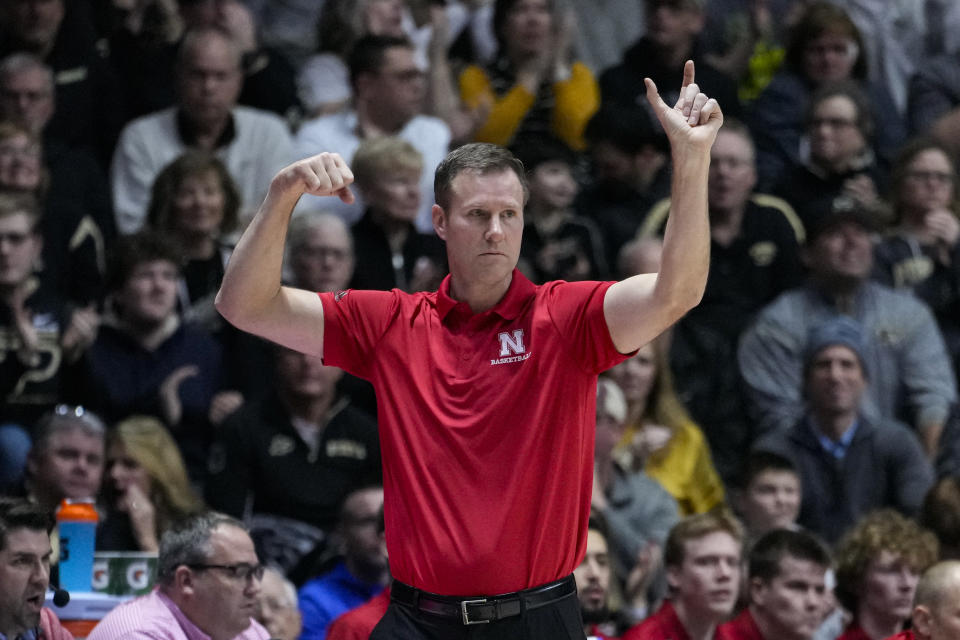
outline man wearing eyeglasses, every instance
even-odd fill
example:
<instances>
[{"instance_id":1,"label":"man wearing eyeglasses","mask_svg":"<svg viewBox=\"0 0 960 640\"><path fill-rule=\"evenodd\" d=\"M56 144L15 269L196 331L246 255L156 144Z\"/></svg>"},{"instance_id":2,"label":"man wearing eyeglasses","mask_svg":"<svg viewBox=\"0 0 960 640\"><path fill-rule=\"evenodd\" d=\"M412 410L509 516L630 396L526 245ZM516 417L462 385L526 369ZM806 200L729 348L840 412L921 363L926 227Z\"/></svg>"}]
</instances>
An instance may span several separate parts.
<instances>
[{"instance_id":1,"label":"man wearing eyeglasses","mask_svg":"<svg viewBox=\"0 0 960 640\"><path fill-rule=\"evenodd\" d=\"M161 539L157 573L157 587L149 594L123 604L111 611L88 636L89 640L114 640L140 638L161 640L267 640L269 633L254 620L264 567L259 563L252 540L240 522L222 514L209 512L193 516L167 531Z\"/></svg>"}]
</instances>

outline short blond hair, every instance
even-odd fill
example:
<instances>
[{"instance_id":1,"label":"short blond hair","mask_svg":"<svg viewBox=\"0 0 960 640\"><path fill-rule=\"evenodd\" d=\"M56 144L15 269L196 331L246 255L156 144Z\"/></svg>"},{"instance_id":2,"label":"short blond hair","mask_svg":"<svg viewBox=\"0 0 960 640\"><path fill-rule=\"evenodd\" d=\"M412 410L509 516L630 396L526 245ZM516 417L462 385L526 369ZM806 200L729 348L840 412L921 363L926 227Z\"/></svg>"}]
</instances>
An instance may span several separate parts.
<instances>
[{"instance_id":1,"label":"short blond hair","mask_svg":"<svg viewBox=\"0 0 960 640\"><path fill-rule=\"evenodd\" d=\"M363 142L355 153L352 162L352 170L356 183L361 189L374 183L387 172L401 170L414 170L422 172L424 165L422 154L409 142L397 137L382 137Z\"/></svg>"}]
</instances>

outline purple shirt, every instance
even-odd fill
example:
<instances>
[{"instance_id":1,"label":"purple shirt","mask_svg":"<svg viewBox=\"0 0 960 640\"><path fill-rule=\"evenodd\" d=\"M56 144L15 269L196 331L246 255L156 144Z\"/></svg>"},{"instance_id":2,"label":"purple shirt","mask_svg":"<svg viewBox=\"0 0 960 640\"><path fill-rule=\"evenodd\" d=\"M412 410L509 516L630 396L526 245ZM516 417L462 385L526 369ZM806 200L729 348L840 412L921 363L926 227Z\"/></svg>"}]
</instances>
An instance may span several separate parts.
<instances>
[{"instance_id":1,"label":"purple shirt","mask_svg":"<svg viewBox=\"0 0 960 640\"><path fill-rule=\"evenodd\" d=\"M165 595L155 588L151 593L120 605L115 608L104 618L86 638L91 640L210 640L210 637L189 620L183 612ZM269 634L260 624L251 619L249 628L236 636L233 640L269 640Z\"/></svg>"}]
</instances>

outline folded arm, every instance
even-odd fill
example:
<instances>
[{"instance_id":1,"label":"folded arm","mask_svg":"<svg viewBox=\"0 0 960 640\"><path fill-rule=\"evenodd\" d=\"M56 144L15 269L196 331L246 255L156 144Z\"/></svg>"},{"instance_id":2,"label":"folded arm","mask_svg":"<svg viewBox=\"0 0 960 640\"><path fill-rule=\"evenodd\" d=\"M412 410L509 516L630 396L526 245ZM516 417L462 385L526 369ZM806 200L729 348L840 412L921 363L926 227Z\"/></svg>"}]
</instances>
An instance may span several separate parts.
<instances>
[{"instance_id":1,"label":"folded arm","mask_svg":"<svg viewBox=\"0 0 960 640\"><path fill-rule=\"evenodd\" d=\"M291 213L303 193L321 196L337 195L346 202L352 202L353 196L348 187L353 180L353 174L338 154L322 153L287 166L273 178L267 195L259 211L241 238L228 263L222 285L216 297L216 308L227 320L241 329L305 353L322 356L323 324L323 309L319 297L314 293L281 285L284 244Z\"/></svg>"}]
</instances>

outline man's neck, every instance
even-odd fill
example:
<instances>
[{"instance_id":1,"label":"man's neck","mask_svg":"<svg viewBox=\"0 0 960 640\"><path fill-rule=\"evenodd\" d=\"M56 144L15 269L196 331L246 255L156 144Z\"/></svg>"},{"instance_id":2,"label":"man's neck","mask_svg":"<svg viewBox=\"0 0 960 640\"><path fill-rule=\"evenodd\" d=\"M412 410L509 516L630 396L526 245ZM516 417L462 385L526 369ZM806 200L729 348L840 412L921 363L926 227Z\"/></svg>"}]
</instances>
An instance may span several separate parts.
<instances>
[{"instance_id":1,"label":"man's neck","mask_svg":"<svg viewBox=\"0 0 960 640\"><path fill-rule=\"evenodd\" d=\"M749 605L749 611L753 619L763 638L767 640L778 640L781 636L773 623L754 605Z\"/></svg>"},{"instance_id":2,"label":"man's neck","mask_svg":"<svg viewBox=\"0 0 960 640\"><path fill-rule=\"evenodd\" d=\"M344 562L349 573L355 578L367 584L375 584L386 585L389 580L389 572L379 568L368 567L359 562L354 558L349 555L345 557Z\"/></svg>"},{"instance_id":3,"label":"man's neck","mask_svg":"<svg viewBox=\"0 0 960 640\"><path fill-rule=\"evenodd\" d=\"M836 442L840 440L853 426L857 417L857 412L850 412L823 414L813 411L815 429L823 435Z\"/></svg>"},{"instance_id":4,"label":"man's neck","mask_svg":"<svg viewBox=\"0 0 960 640\"><path fill-rule=\"evenodd\" d=\"M677 46L666 48L659 48L657 56L662 65L672 68L678 68L682 67L685 61L691 57L693 46L693 40L688 42L679 44Z\"/></svg>"},{"instance_id":5,"label":"man's neck","mask_svg":"<svg viewBox=\"0 0 960 640\"><path fill-rule=\"evenodd\" d=\"M370 139L399 134L406 122L401 122L391 115L383 113L377 108L363 101L358 101L356 108L358 137L362 139Z\"/></svg>"},{"instance_id":6,"label":"man's neck","mask_svg":"<svg viewBox=\"0 0 960 640\"><path fill-rule=\"evenodd\" d=\"M512 282L513 271L503 280L492 285L476 282L471 284L465 283L451 273L450 296L456 301L466 303L474 314L482 313L491 309L499 303L507 293Z\"/></svg>"},{"instance_id":7,"label":"man's neck","mask_svg":"<svg viewBox=\"0 0 960 640\"><path fill-rule=\"evenodd\" d=\"M215 120L203 121L190 120L190 124L192 128L193 140L194 146L202 150L210 152L215 150L218 142L225 131L230 121L231 116L229 112L223 118L219 118Z\"/></svg>"},{"instance_id":8,"label":"man's neck","mask_svg":"<svg viewBox=\"0 0 960 640\"><path fill-rule=\"evenodd\" d=\"M725 247L729 246L740 235L742 228L742 222L746 204L744 202L741 206L729 209L721 209L711 208L709 212L711 239L719 245Z\"/></svg>"},{"instance_id":9,"label":"man's neck","mask_svg":"<svg viewBox=\"0 0 960 640\"><path fill-rule=\"evenodd\" d=\"M121 320L120 329L147 351L154 351L168 338L176 331L180 324L179 316L172 314L158 324L137 324Z\"/></svg>"},{"instance_id":10,"label":"man's neck","mask_svg":"<svg viewBox=\"0 0 960 640\"><path fill-rule=\"evenodd\" d=\"M691 640L712 640L716 631L717 622L706 618L689 609L681 599L673 600L673 607L680 621Z\"/></svg>"},{"instance_id":11,"label":"man's neck","mask_svg":"<svg viewBox=\"0 0 960 640\"><path fill-rule=\"evenodd\" d=\"M897 634L902 630L903 624L903 620L886 612L880 611L873 611L861 606L858 611L856 621L869 638L878 640L891 637Z\"/></svg>"},{"instance_id":12,"label":"man's neck","mask_svg":"<svg viewBox=\"0 0 960 640\"><path fill-rule=\"evenodd\" d=\"M403 220L398 220L392 217L387 214L371 208L371 214L373 219L383 231L385 235L392 254L401 253L404 244L410 232L410 223Z\"/></svg>"},{"instance_id":13,"label":"man's neck","mask_svg":"<svg viewBox=\"0 0 960 640\"><path fill-rule=\"evenodd\" d=\"M201 260L208 259L213 256L216 250L216 240L207 234L180 234L176 237L186 258L192 260Z\"/></svg>"},{"instance_id":14,"label":"man's neck","mask_svg":"<svg viewBox=\"0 0 960 640\"><path fill-rule=\"evenodd\" d=\"M335 393L332 391L316 396L307 396L279 391L281 401L288 412L293 417L314 425L320 430L325 426L328 412L333 403Z\"/></svg>"}]
</instances>

